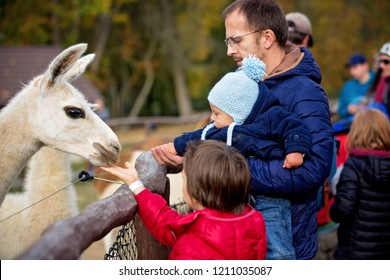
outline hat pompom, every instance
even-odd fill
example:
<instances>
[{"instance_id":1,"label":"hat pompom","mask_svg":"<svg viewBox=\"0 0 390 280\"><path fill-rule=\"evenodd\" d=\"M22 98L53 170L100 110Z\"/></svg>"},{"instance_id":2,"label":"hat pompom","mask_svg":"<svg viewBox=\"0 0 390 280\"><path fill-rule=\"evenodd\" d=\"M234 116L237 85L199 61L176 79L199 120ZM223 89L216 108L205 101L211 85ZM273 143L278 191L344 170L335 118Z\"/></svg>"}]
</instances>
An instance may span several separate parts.
<instances>
[{"instance_id":1,"label":"hat pompom","mask_svg":"<svg viewBox=\"0 0 390 280\"><path fill-rule=\"evenodd\" d=\"M246 75L250 78L257 82L262 81L264 76L267 74L265 72L266 68L265 63L259 59L254 55L248 55L250 56L244 58L242 62L242 67L241 65L240 70L243 70Z\"/></svg>"}]
</instances>

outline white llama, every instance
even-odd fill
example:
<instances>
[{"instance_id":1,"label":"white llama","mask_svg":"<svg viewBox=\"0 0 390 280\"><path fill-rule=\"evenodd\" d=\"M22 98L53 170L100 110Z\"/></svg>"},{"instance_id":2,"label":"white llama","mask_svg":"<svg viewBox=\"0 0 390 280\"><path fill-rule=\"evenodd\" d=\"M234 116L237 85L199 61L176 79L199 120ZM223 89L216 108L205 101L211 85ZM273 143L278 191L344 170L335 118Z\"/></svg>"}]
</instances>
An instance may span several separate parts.
<instances>
[{"instance_id":1,"label":"white llama","mask_svg":"<svg viewBox=\"0 0 390 280\"><path fill-rule=\"evenodd\" d=\"M75 190L72 184L72 177L70 155L47 146L44 146L37 152L32 157L28 164L28 169L24 183L24 192L15 194L11 192L7 194L1 207L0 216L0 249L0 259L13 259L29 248L33 243L39 239L43 231L51 224L57 220L73 217L78 214L77 198Z\"/></svg>"},{"instance_id":2,"label":"white llama","mask_svg":"<svg viewBox=\"0 0 390 280\"><path fill-rule=\"evenodd\" d=\"M0 161L0 204L2 203L11 184L24 167L33 154L43 146L49 146L62 151L78 155L88 160L95 165L109 165L118 161L119 153L121 147L118 138L105 122L100 119L91 109L83 94L73 87L69 82L80 76L85 70L87 66L94 58L94 53L81 57L87 48L87 44L77 44L65 50L54 59L45 73L35 78L14 97L10 102L0 113L0 153L3 157Z\"/></svg>"}]
</instances>

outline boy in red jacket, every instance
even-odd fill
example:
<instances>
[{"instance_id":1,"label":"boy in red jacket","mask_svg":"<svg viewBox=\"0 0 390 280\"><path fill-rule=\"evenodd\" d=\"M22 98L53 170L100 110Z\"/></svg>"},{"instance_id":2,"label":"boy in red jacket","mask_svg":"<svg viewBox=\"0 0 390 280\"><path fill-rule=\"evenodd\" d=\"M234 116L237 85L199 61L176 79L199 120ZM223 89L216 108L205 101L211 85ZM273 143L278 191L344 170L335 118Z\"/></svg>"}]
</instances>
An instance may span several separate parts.
<instances>
[{"instance_id":1,"label":"boy in red jacket","mask_svg":"<svg viewBox=\"0 0 390 280\"><path fill-rule=\"evenodd\" d=\"M212 259L216 260L231 259L265 259L266 251L266 236L264 220L260 212L256 211L248 205L250 182L250 173L248 165L243 155L237 149L214 140L190 142L184 157L183 168L183 196L189 207L195 211L186 215L179 214L168 206L166 201L159 194L154 194L144 187L138 176L137 172L127 161L126 168L115 166L102 168L127 184L134 194L139 206L138 213L148 229L158 241L172 248L169 259L196 259L201 260Z\"/></svg>"}]
</instances>

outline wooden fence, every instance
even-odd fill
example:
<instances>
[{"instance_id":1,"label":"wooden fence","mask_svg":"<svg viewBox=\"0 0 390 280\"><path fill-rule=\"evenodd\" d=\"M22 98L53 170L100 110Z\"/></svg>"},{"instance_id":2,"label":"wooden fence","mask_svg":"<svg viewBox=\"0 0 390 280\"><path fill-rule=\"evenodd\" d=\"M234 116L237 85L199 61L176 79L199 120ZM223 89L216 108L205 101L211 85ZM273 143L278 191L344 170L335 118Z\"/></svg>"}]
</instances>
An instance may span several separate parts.
<instances>
[{"instance_id":1,"label":"wooden fence","mask_svg":"<svg viewBox=\"0 0 390 280\"><path fill-rule=\"evenodd\" d=\"M116 118L110 119L106 121L109 126L114 128L115 127L125 127L133 125L144 125L146 126L154 124L179 124L192 123L197 122L210 116L210 112L204 112L202 113L198 113L187 116L178 117L172 116L173 117L168 116L146 117L132 117Z\"/></svg>"}]
</instances>

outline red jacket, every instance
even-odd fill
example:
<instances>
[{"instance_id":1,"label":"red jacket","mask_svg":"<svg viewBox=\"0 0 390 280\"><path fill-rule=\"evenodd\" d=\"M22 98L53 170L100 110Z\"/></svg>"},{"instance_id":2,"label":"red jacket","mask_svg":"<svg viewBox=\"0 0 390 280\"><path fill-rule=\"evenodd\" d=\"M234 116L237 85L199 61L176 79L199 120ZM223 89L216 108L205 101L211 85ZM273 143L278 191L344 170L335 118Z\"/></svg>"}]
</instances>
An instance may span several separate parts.
<instances>
[{"instance_id":1,"label":"red jacket","mask_svg":"<svg viewBox=\"0 0 390 280\"><path fill-rule=\"evenodd\" d=\"M157 240L163 244L172 248L169 259L196 259L200 260L247 259L265 259L266 251L266 236L264 220L261 213L255 210L248 205L245 210L245 213L238 215L227 213L223 213L215 210L209 209L200 210L186 215L179 214L168 206L166 201L160 196L146 189L140 193L136 197L139 207L139 214L145 225Z\"/></svg>"}]
</instances>

